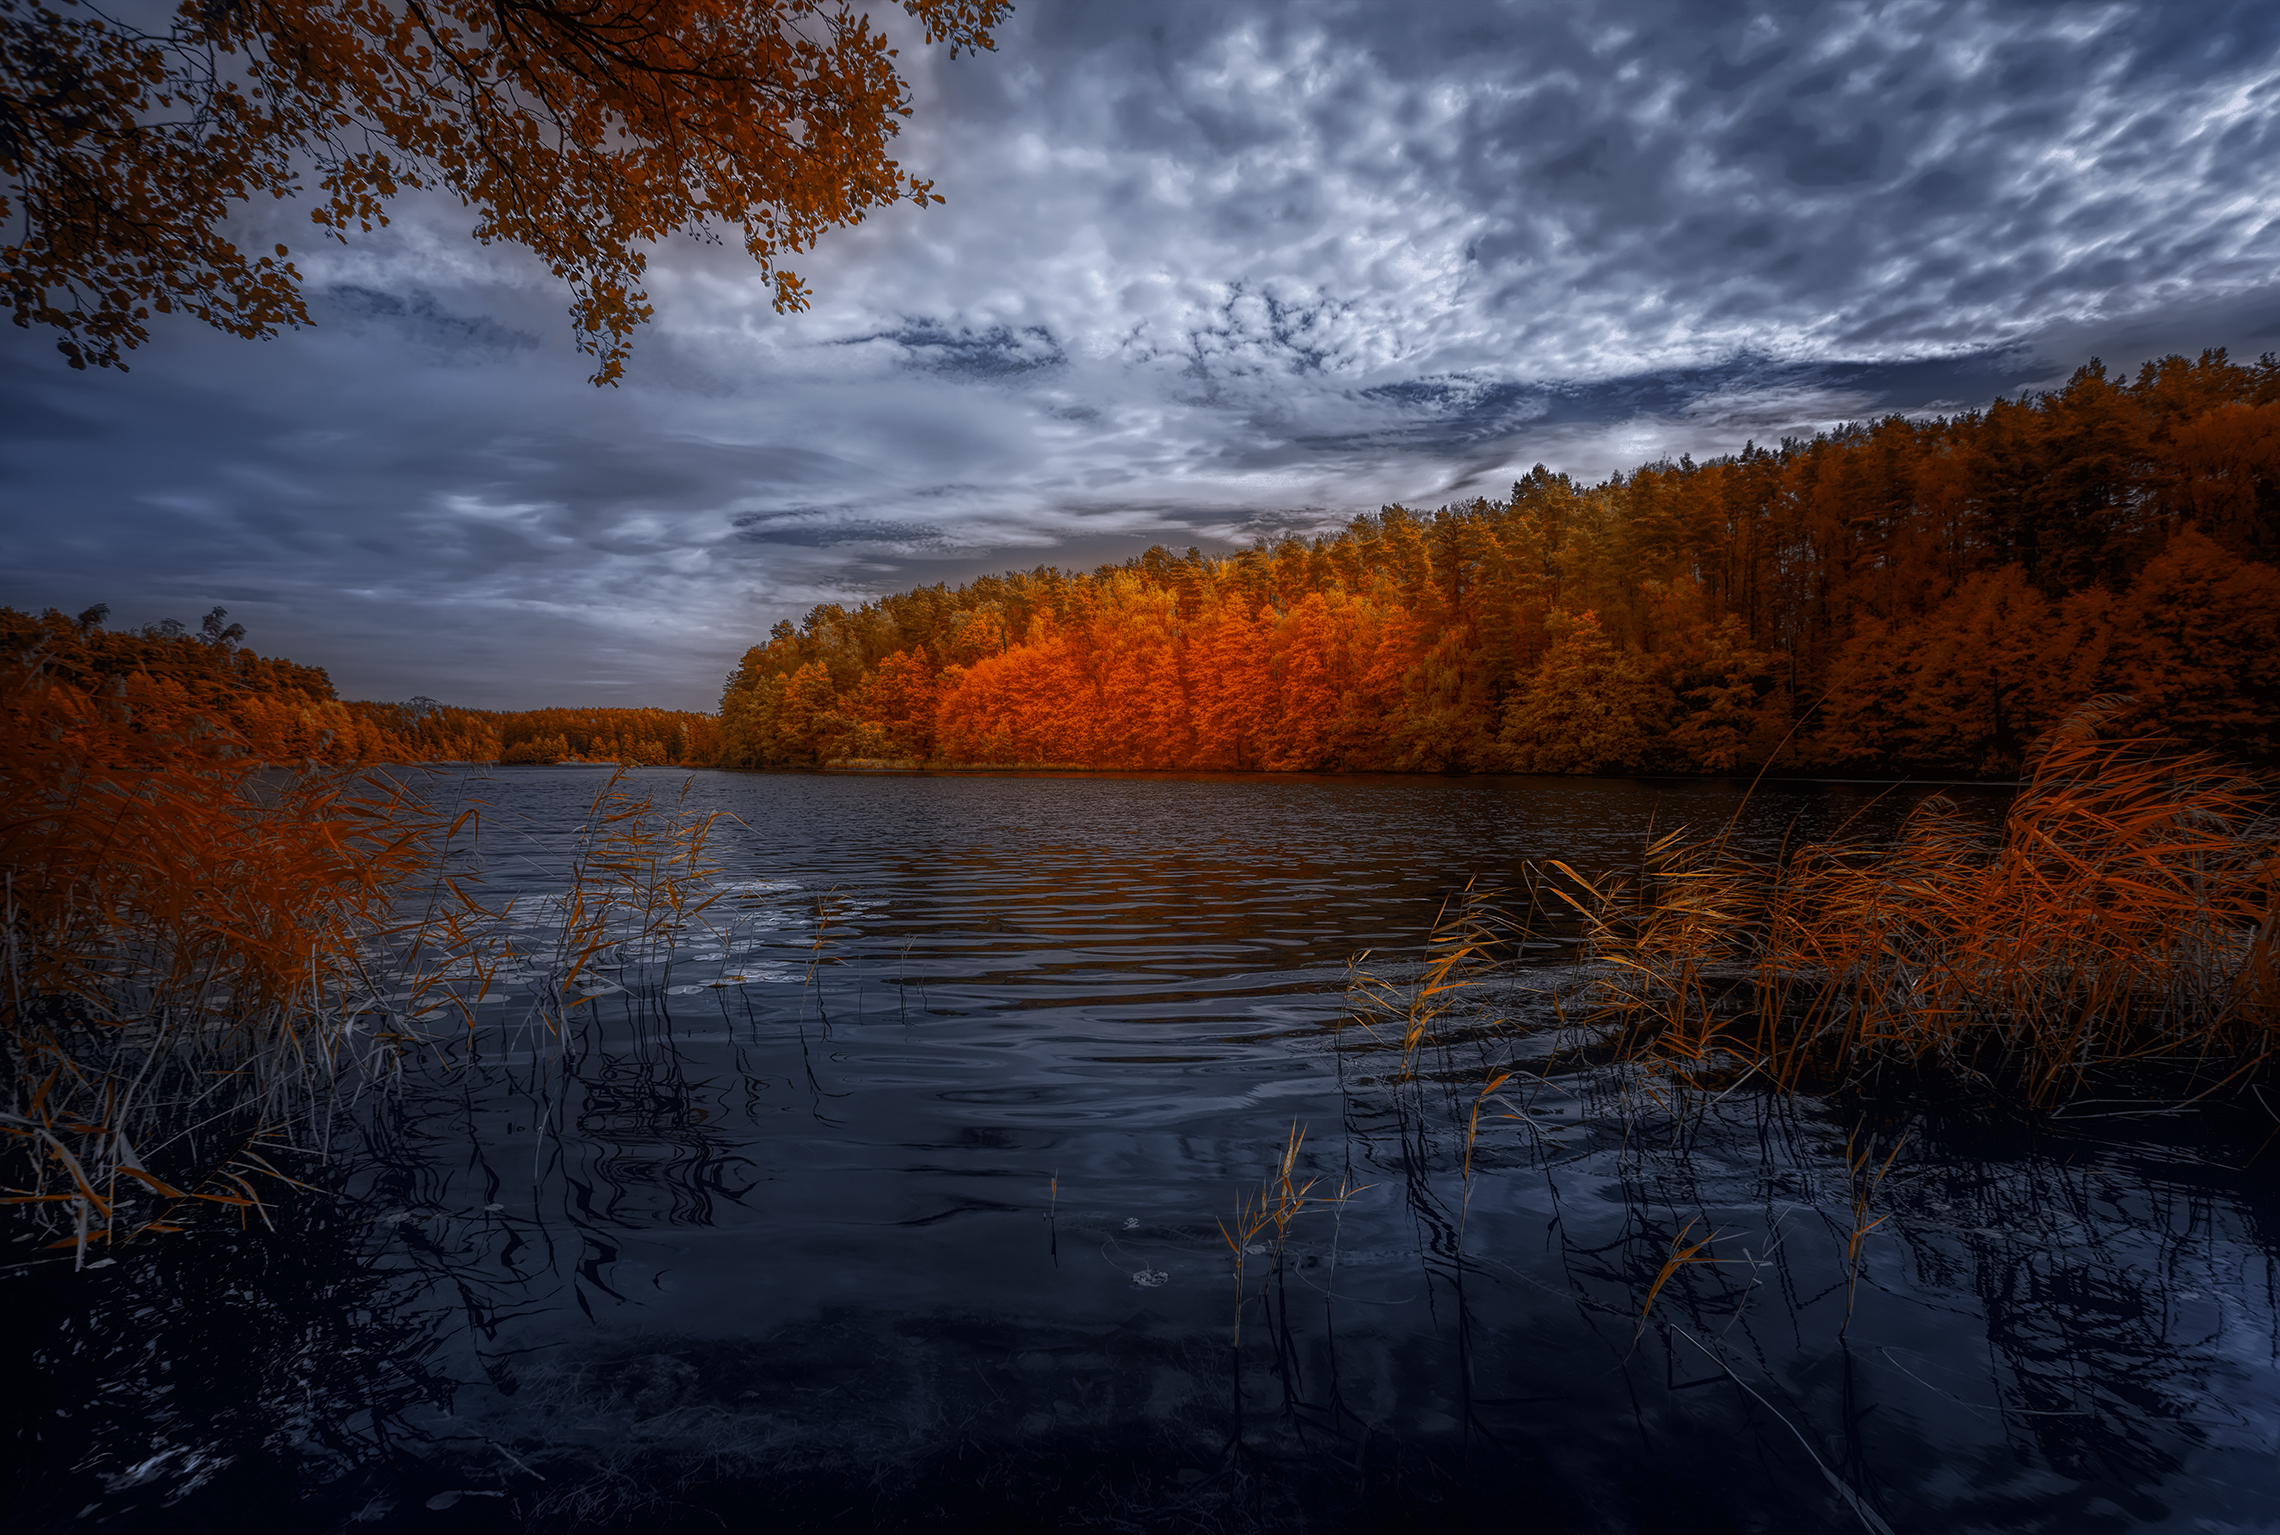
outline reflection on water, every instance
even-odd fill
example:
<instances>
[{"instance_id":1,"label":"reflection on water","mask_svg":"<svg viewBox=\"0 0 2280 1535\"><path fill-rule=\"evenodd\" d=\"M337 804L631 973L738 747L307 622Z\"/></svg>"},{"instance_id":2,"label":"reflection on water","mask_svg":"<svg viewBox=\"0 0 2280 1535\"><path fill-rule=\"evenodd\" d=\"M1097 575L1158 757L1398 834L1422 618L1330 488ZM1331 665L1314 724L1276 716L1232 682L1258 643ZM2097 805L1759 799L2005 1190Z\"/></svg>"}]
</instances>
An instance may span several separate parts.
<instances>
[{"instance_id":1,"label":"reflection on water","mask_svg":"<svg viewBox=\"0 0 2280 1535\"><path fill-rule=\"evenodd\" d=\"M280 1232L186 1237L87 1276L19 1268L18 1452L11 1499L26 1528L945 1528L1438 1528L2261 1529L2280 1503L2273 1199L2255 1149L2181 1125L2029 1126L1932 1106L1864 1112L1736 1095L1682 1114L1609 1076L1541 1077L1511 1030L1453 1027L1405 1072L1397 1044L1341 1022L1350 955L1397 979L1450 892L1547 854L1602 867L1634 857L1649 827L1723 822L1739 791L1682 782L699 776L693 799L737 814L717 932L690 932L672 967L596 1000L558 1040L501 1021L417 1067L398 1099L365 1104L320 1177L344 1192L280 1211ZM483 872L494 891L544 899L596 779L565 768L467 784L492 803ZM1781 786L1741 811L1747 839L1890 826L1907 803L1844 787ZM1238 1281L1221 1226L1270 1174L1292 1124L1305 1127L1293 1184L1314 1184L1280 1238L1260 1227ZM1525 1019L1546 1005L1523 969L1478 994L1480 1013Z\"/></svg>"}]
</instances>

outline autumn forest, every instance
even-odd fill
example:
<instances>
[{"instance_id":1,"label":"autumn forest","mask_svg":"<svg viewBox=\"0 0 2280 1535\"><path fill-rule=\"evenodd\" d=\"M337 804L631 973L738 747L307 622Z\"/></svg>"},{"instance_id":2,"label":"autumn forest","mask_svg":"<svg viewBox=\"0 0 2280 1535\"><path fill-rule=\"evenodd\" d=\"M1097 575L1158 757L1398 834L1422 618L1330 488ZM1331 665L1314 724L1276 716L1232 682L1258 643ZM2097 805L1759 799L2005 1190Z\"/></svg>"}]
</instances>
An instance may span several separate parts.
<instances>
[{"instance_id":1,"label":"autumn forest","mask_svg":"<svg viewBox=\"0 0 2280 1535\"><path fill-rule=\"evenodd\" d=\"M2124 721L2250 762L2274 762L2280 742L2280 362L2243 367L2214 352L2146 364L2133 380L2088 365L2059 390L1937 420L1888 419L1713 460L1654 463L1590 487L1538 466L1501 501L1479 499L1426 514L1392 506L1311 541L1292 537L1224 559L1158 549L1085 575L1046 568L816 610L747 653L721 702L722 762L737 767L807 766L842 759L1163 769L1724 773L1772 762L1838 772L2011 776L2040 732L2099 694L2128 695Z\"/></svg>"},{"instance_id":2,"label":"autumn forest","mask_svg":"<svg viewBox=\"0 0 2280 1535\"><path fill-rule=\"evenodd\" d=\"M714 716L658 709L561 708L495 714L435 703L343 702L323 669L259 655L218 609L201 626L105 630L103 614L4 614L9 652L87 686L130 687L140 717L201 719L269 762L610 761L765 769L861 764L1199 770L1721 774L1776 764L1840 774L2015 775L2036 737L2095 697L2119 695L2122 725L2264 767L2280 755L2280 360L2243 367L2213 352L2148 363L2131 379L2090 364L2060 389L1945 418L1884 420L1706 461L1655 462L1591 486L1538 466L1502 500L1477 499L1425 513L1393 505L1309 540L1291 536L1223 558L1159 548L1086 574L1046 567L816 609L745 653Z\"/></svg>"}]
</instances>

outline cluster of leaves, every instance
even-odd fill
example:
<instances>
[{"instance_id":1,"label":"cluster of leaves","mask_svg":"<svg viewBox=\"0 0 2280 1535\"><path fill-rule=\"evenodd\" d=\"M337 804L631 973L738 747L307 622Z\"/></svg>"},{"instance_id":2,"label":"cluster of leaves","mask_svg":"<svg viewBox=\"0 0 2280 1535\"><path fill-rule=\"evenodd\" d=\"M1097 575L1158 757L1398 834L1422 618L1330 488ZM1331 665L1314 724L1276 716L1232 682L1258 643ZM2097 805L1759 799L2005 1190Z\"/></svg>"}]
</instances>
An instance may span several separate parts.
<instances>
[{"instance_id":1,"label":"cluster of leaves","mask_svg":"<svg viewBox=\"0 0 2280 1535\"><path fill-rule=\"evenodd\" d=\"M0 146L0 218L20 221L22 240L1 250L15 323L54 326L72 366L111 365L146 338L148 314L178 308L239 336L265 336L308 319L287 247L250 255L222 233L234 209L255 197L300 194L304 164L319 174L315 223L335 238L385 222L385 204L404 190L443 188L477 211L476 239L526 245L573 289L575 329L603 384L621 376L631 330L651 314L641 286L647 246L675 232L734 226L785 310L805 306L807 288L779 259L887 204L937 202L931 182L905 173L886 151L910 107L885 35L837 0L430 0L404 6L381 0L183 0L165 31L144 30L79 0L0 0L0 90L8 115ZM1006 0L902 0L931 43L986 50Z\"/></svg>"},{"instance_id":2,"label":"cluster of leaves","mask_svg":"<svg viewBox=\"0 0 2280 1535\"><path fill-rule=\"evenodd\" d=\"M1396 506L1309 541L1291 537L1224 560L1158 550L1087 575L1047 568L814 609L800 629L781 623L728 680L721 711L722 761L737 766L807 765L838 758L1162 768L1724 772L1783 756L1840 770L2016 773L2029 744L2093 695L2128 693L2139 721L2253 764L2280 754L2280 362L2235 366L2221 351L2150 363L2128 382L2087 366L2064 389L1941 420L1892 419L1703 463L1658 463L1589 487L1537 467L1508 497L1417 514Z\"/></svg>"}]
</instances>

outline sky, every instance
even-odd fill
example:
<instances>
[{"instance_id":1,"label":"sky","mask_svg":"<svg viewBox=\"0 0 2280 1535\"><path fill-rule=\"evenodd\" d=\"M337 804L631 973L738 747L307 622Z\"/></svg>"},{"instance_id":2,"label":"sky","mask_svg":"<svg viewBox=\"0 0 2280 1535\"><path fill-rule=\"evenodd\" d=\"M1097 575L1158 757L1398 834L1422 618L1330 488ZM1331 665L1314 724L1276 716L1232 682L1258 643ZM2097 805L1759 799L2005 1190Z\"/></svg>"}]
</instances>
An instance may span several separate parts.
<instances>
[{"instance_id":1,"label":"sky","mask_svg":"<svg viewBox=\"0 0 2280 1535\"><path fill-rule=\"evenodd\" d=\"M1592 480L1662 457L1707 457L1875 416L1953 412L2062 380L2094 355L2122 370L2171 352L2280 350L2280 6L2038 4L1386 3L1022 0L991 55L903 54L914 106L894 153L948 201L882 212L791 262L817 295L808 313L784 317L736 242L675 241L653 255L647 325L620 388L596 390L570 336L567 293L526 252L471 241L472 214L446 199L401 200L389 229L326 249L289 204L247 211L246 239L292 242L316 324L261 342L162 320L126 372L71 372L42 331L0 331L0 604L74 612L101 600L126 624L227 609L257 650L327 667L344 697L431 697L473 708L643 704L710 710L742 651L815 605L1038 564L1087 569L1161 545L1222 552L1378 509L1501 497L1536 462Z\"/></svg>"}]
</instances>

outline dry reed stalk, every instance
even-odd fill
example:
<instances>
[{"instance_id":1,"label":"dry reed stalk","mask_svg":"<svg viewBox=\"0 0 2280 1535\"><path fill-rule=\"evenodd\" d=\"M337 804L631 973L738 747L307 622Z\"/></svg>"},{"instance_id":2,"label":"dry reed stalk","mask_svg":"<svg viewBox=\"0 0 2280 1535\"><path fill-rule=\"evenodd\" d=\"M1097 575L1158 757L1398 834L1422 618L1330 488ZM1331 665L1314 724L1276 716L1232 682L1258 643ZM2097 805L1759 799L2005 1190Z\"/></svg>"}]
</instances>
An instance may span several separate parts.
<instances>
[{"instance_id":1,"label":"dry reed stalk","mask_svg":"<svg viewBox=\"0 0 2280 1535\"><path fill-rule=\"evenodd\" d=\"M1246 1284L1246 1260L1258 1248L1270 1257L1270 1269L1281 1262L1292 1222L1308 1205L1333 1202L1307 1199L1318 1179L1298 1183L1295 1178L1295 1163L1305 1136L1305 1129L1294 1120L1278 1163L1255 1194L1240 1195L1233 1225L1222 1219L1216 1222L1234 1257L1234 1274L1238 1295L1233 1341L1240 1348L1241 1311ZM1271 1249L1257 1240L1272 1226L1274 1234ZM1339 1200L1349 1195L1342 1190Z\"/></svg>"},{"instance_id":2,"label":"dry reed stalk","mask_svg":"<svg viewBox=\"0 0 2280 1535\"><path fill-rule=\"evenodd\" d=\"M1508 1070L1494 1074L1476 1091L1467 1116L1460 1163L1461 1192L1455 1236L1455 1258L1461 1273L1473 1191L1473 1162L1478 1140L1482 1113L1512 1075Z\"/></svg>"},{"instance_id":3,"label":"dry reed stalk","mask_svg":"<svg viewBox=\"0 0 2280 1535\"><path fill-rule=\"evenodd\" d=\"M591 973L614 960L621 964L670 963L682 933L702 920L720 894L709 890L719 869L708 857L709 840L720 819L719 813L694 814L687 808L688 783L684 782L670 811L661 808L652 794L629 783L628 770L620 765L597 790L573 844L559 914L548 913L544 947L510 956L536 963L545 979L543 1008L548 1021L555 1024L592 999Z\"/></svg>"},{"instance_id":4,"label":"dry reed stalk","mask_svg":"<svg viewBox=\"0 0 2280 1535\"><path fill-rule=\"evenodd\" d=\"M1703 1256L1717 1240L1718 1232L1713 1229L1704 1237L1691 1242L1686 1240L1699 1222L1698 1218L1691 1218L1672 1235L1669 1250L1650 1285L1635 1324L1634 1341L1644 1333L1651 1310L1665 1287L1682 1269L1691 1264L1728 1261Z\"/></svg>"},{"instance_id":5,"label":"dry reed stalk","mask_svg":"<svg viewBox=\"0 0 2280 1535\"><path fill-rule=\"evenodd\" d=\"M1479 1132L1479 1125L1482 1112L1512 1075L1508 1070L1493 1074L1477 1091L1468 1114L1461 1164L1461 1177L1469 1189L1472 1173L1472 1163Z\"/></svg>"},{"instance_id":6,"label":"dry reed stalk","mask_svg":"<svg viewBox=\"0 0 2280 1535\"><path fill-rule=\"evenodd\" d=\"M1692 844L1674 834L1651 845L1638 879L1590 881L1561 863L1559 896L1582 918L1597 974L1588 988L1592 1022L1612 1027L1618 1054L1690 1074L1721 1062L1747 1063L1789 1090L1854 1082L1883 1060L1926 1066L2046 1105L2069 1096L2091 1075L2138 1063L2186 1069L2188 1092L2212 1091L2263 1067L2280 1047L2274 978L2275 840L2267 793L2206 757L2098 735L2108 704L2051 737L1998 834L1975 826L1939 797L1920 806L1887 849L1815 844L1771 860L1738 855L1723 836Z\"/></svg>"},{"instance_id":7,"label":"dry reed stalk","mask_svg":"<svg viewBox=\"0 0 2280 1535\"><path fill-rule=\"evenodd\" d=\"M1444 902L1429 933L1426 962L1414 980L1392 982L1360 968L1370 957L1366 951L1349 962L1347 1017L1381 1043L1390 1035L1399 1043L1400 1065L1396 1080L1414 1080L1417 1059L1428 1044L1438 1042L1442 1023L1452 1015L1462 1013L1513 924L1495 903L1495 894L1470 879L1462 890Z\"/></svg>"},{"instance_id":8,"label":"dry reed stalk","mask_svg":"<svg viewBox=\"0 0 2280 1535\"><path fill-rule=\"evenodd\" d=\"M1854 1309L1861 1259L1867 1237L1890 1217L1868 1218L1873 1199L1907 1139L1906 1133L1896 1138L1882 1160L1870 1171L1874 1150L1873 1138L1867 1145L1856 1145L1860 1135L1857 1129L1847 1140L1846 1156L1851 1194L1852 1225L1846 1240L1846 1313L1839 1329L1840 1336L1848 1330Z\"/></svg>"},{"instance_id":9,"label":"dry reed stalk","mask_svg":"<svg viewBox=\"0 0 2280 1535\"><path fill-rule=\"evenodd\" d=\"M411 1023L441 1011L470 1023L500 964L515 959L501 912L487 911L451 862L481 824L473 807L453 815L428 806L406 781L348 769L269 772L234 731L199 708L187 680L150 667L108 675L69 630L54 628L0 657L0 923L6 939L0 1000L0 1141L10 1158L4 1202L40 1218L82 1265L95 1248L178 1227L200 1206L266 1218L258 1184L290 1180L277 1159L344 1078L385 1079L417 1037ZM701 876L701 837L649 835L613 776L579 867L559 953L565 983L591 959L614 920L647 935L703 909L684 895Z\"/></svg>"}]
</instances>

